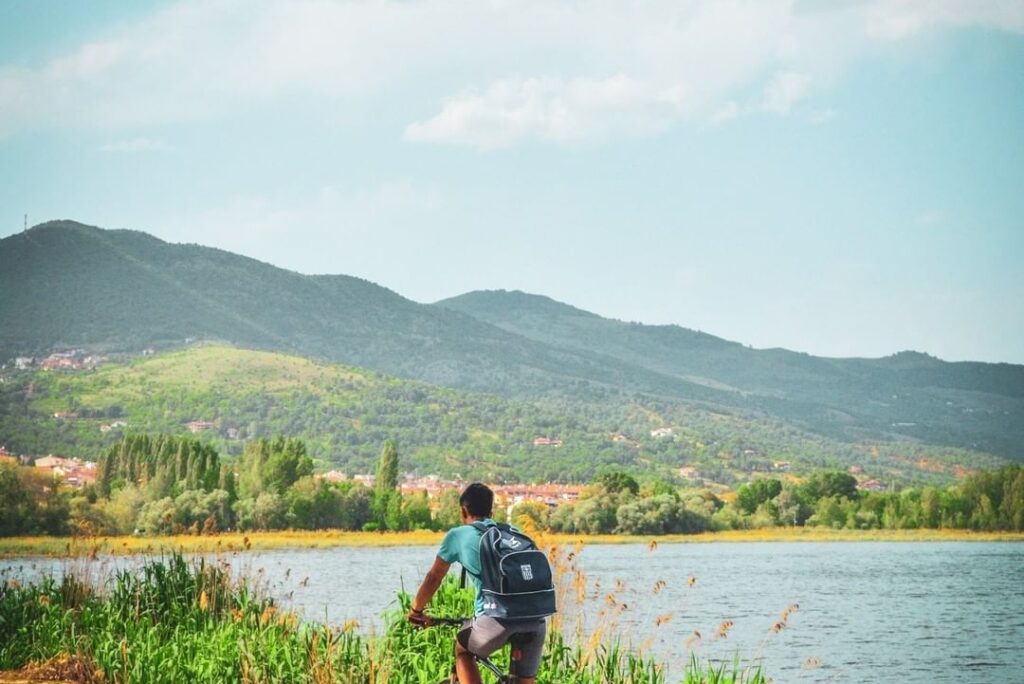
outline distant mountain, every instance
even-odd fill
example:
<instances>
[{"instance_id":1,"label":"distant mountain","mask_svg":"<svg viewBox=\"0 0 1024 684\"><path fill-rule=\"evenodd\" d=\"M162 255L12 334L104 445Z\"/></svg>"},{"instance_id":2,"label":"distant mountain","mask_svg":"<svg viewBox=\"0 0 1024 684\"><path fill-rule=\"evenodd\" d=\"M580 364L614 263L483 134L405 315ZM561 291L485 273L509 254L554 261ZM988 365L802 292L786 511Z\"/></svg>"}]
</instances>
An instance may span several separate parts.
<instances>
[{"instance_id":1,"label":"distant mountain","mask_svg":"<svg viewBox=\"0 0 1024 684\"><path fill-rule=\"evenodd\" d=\"M186 339L215 340L356 366L439 385L529 400L608 406L643 399L756 420L763 417L842 441L909 439L1021 458L1024 439L1024 367L1005 364L946 363L921 354L905 353L884 359L826 359L783 350L759 350L675 326L648 326L609 320L544 297L506 292L475 292L432 305L415 303L368 281L341 275L306 276L225 251L196 245L170 244L139 231L105 230L68 221L46 223L0 241L0 360L76 347L103 352L130 352L181 346Z\"/></svg>"},{"instance_id":2,"label":"distant mountain","mask_svg":"<svg viewBox=\"0 0 1024 684\"><path fill-rule=\"evenodd\" d=\"M708 394L704 388L588 353L560 351L505 331L452 310L415 303L368 281L342 275L306 276L221 250L195 245L169 244L140 231L104 230L69 221L45 223L0 241L0 358L43 354L72 347L114 351L138 351L149 346L163 347L181 345L186 338L222 340L246 346L317 357L444 385L506 394L560 392L567 388L648 391L680 398L699 398Z\"/></svg>"},{"instance_id":3,"label":"distant mountain","mask_svg":"<svg viewBox=\"0 0 1024 684\"><path fill-rule=\"evenodd\" d=\"M607 319L548 298L516 291L480 291L437 302L437 306L465 313L515 334L570 352L589 352L720 391L716 400L731 407L756 407L816 432L847 439L909 437L928 442L968 447L1019 458L1024 456L1024 365L947 362L920 353L904 352L882 359L831 359L780 349L756 350L703 333L676 326L652 326Z\"/></svg>"}]
</instances>

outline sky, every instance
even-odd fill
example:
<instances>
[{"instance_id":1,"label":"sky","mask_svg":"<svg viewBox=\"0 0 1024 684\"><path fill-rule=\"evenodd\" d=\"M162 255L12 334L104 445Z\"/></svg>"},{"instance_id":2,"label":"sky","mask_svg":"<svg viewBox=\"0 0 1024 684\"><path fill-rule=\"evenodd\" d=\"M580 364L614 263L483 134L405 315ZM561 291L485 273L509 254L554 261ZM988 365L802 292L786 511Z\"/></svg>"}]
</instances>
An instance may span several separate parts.
<instances>
[{"instance_id":1,"label":"sky","mask_svg":"<svg viewBox=\"0 0 1024 684\"><path fill-rule=\"evenodd\" d=\"M909 348L951 360L1024 363L1024 0L635 1L434 0L384 1L230 0L147 2L8 0L0 4L0 238L50 219L71 219L102 227L142 230L169 242L211 245L304 273L338 273L366 278L422 303L481 289L515 289L541 294L611 318L694 328L759 348L783 347L826 357L881 357Z\"/></svg>"}]
</instances>

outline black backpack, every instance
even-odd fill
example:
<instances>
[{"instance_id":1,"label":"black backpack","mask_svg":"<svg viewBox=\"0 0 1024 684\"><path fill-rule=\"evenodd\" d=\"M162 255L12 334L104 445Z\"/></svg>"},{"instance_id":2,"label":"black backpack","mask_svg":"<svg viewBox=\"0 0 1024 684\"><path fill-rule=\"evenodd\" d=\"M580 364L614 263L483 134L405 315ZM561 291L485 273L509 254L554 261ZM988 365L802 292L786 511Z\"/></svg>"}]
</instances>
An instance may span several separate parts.
<instances>
[{"instance_id":1,"label":"black backpack","mask_svg":"<svg viewBox=\"0 0 1024 684\"><path fill-rule=\"evenodd\" d=\"M482 533L479 544L481 571L480 576L484 615L497 618L516 619L541 618L557 612L552 570L547 557L530 538L507 524L474 522L473 526Z\"/></svg>"}]
</instances>

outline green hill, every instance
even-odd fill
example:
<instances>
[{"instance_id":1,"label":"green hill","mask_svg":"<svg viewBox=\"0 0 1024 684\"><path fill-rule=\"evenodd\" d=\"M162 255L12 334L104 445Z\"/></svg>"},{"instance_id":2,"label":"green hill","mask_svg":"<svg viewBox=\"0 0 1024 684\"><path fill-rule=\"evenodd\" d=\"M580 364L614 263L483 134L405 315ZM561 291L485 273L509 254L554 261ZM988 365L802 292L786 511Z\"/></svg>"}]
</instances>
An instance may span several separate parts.
<instances>
[{"instance_id":1,"label":"green hill","mask_svg":"<svg viewBox=\"0 0 1024 684\"><path fill-rule=\"evenodd\" d=\"M303 438L321 469L340 468L352 473L371 472L384 439L398 440L404 468L421 473L513 481L588 481L603 468L623 468L635 473L674 477L682 465L696 466L706 480L729 484L772 469L773 460L791 461L793 475L860 464L867 475L891 482L947 482L966 467L997 466L1003 461L983 454L912 444L847 444L818 437L772 419L752 419L650 398L594 403L547 399L529 402L442 388L368 371L276 353L204 344L83 371L7 371L0 386L0 432L9 448L18 453L57 453L95 458L102 448L129 432L184 434L190 421L206 422L198 436L229 456L239 454L246 439L281 434ZM537 436L560 440L561 446L535 446ZM656 428L671 428L672 434L661 438L650 435Z\"/></svg>"},{"instance_id":2,"label":"green hill","mask_svg":"<svg viewBox=\"0 0 1024 684\"><path fill-rule=\"evenodd\" d=\"M784 350L757 350L678 326L648 326L609 320L543 297L507 292L472 293L433 305L418 304L367 281L341 275L303 275L224 251L195 245L170 244L138 231L107 231L69 221L50 222L0 240L0 361L78 347L101 353L137 354L147 346L162 350L181 347L187 339L214 341L371 369L388 375L550 407L556 415L620 415L628 405L659 405L665 414L719 415L744 424L776 425L836 443L890 442L895 449L908 442L966 449L1020 459L1024 440L1024 365L948 363L917 353L904 353L883 359L826 359Z\"/></svg>"},{"instance_id":3,"label":"green hill","mask_svg":"<svg viewBox=\"0 0 1024 684\"><path fill-rule=\"evenodd\" d=\"M882 359L830 359L779 349L758 350L679 326L651 326L606 319L545 297L518 292L492 291L470 293L440 302L436 305L465 313L510 332L568 352L589 352L720 391L714 401L738 409L755 409L797 424L802 428L843 440L911 438L934 444L947 444L997 453L1019 459L1024 453L1024 365L947 362L920 353L906 352Z\"/></svg>"},{"instance_id":4,"label":"green hill","mask_svg":"<svg viewBox=\"0 0 1024 684\"><path fill-rule=\"evenodd\" d=\"M187 339L221 340L245 346L316 357L443 385L509 394L618 389L652 392L682 398L701 398L703 388L590 354L558 351L448 309L415 303L368 281L346 276L302 275L214 248L169 244L141 232L121 230L108 231L68 221L46 223L0 241L0 359L83 346L96 351L132 351L181 345Z\"/></svg>"}]
</instances>

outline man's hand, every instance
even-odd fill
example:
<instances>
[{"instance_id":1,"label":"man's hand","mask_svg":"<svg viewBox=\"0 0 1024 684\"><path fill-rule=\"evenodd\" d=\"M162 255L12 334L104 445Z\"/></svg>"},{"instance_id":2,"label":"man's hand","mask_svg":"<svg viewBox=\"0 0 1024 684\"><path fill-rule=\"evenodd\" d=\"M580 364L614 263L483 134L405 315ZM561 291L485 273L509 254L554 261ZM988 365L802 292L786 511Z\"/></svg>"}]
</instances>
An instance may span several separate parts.
<instances>
[{"instance_id":1,"label":"man's hand","mask_svg":"<svg viewBox=\"0 0 1024 684\"><path fill-rule=\"evenodd\" d=\"M450 564L439 557L435 557L434 561L411 603L411 607L418 605L426 607L436 592L448 571ZM431 625L430 618L424 615L422 610L410 610L407 618L412 624L422 628Z\"/></svg>"},{"instance_id":2,"label":"man's hand","mask_svg":"<svg viewBox=\"0 0 1024 684\"><path fill-rule=\"evenodd\" d=\"M429 627L430 621L429 617L424 614L422 610L421 611L413 610L411 608L407 616L408 621L415 626L420 628Z\"/></svg>"}]
</instances>

